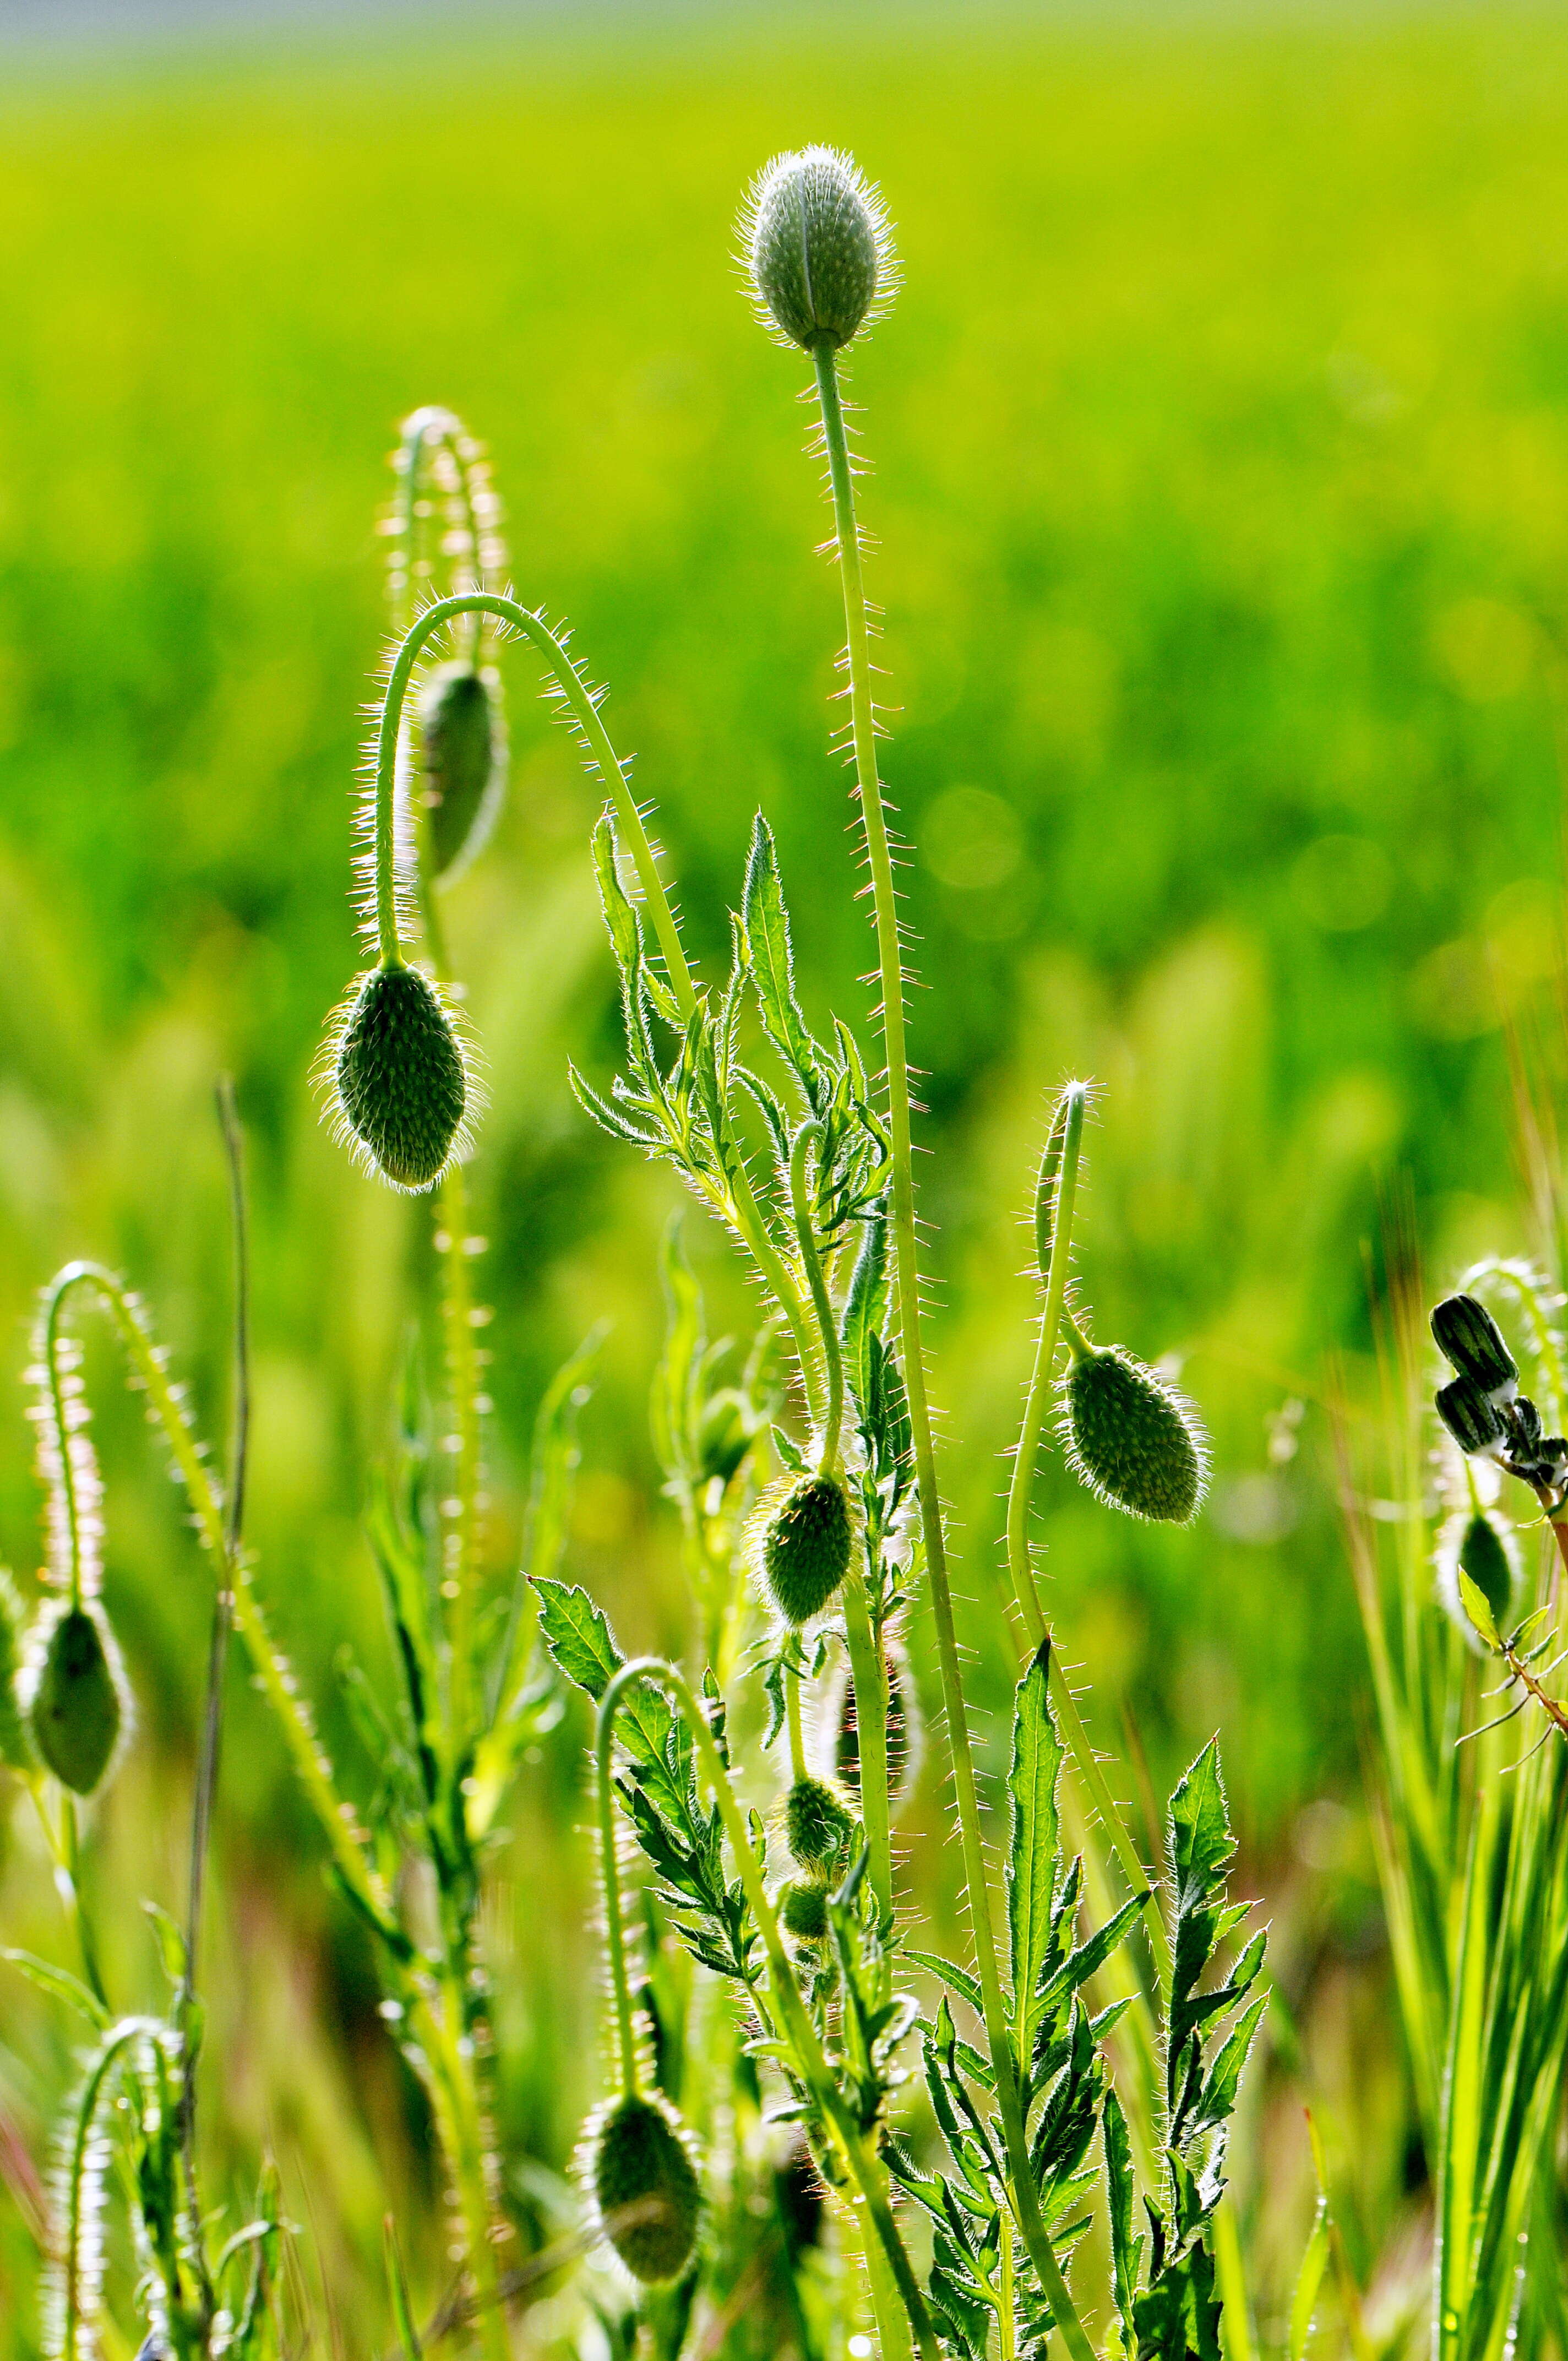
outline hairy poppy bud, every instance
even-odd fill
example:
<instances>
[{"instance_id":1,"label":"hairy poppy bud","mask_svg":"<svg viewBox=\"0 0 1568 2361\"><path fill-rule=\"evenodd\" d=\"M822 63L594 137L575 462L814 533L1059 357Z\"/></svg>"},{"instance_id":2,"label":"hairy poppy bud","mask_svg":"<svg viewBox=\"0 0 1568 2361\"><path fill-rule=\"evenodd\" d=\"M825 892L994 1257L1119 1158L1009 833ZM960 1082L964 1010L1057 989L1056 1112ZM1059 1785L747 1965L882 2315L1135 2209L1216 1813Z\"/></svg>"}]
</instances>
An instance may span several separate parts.
<instances>
[{"instance_id":1,"label":"hairy poppy bud","mask_svg":"<svg viewBox=\"0 0 1568 2361\"><path fill-rule=\"evenodd\" d=\"M786 338L808 352L841 348L865 325L880 295L885 304L895 286L895 269L884 210L876 192L850 157L825 147L814 147L774 158L754 183L742 216L748 264L760 311Z\"/></svg>"},{"instance_id":2,"label":"hairy poppy bud","mask_svg":"<svg viewBox=\"0 0 1568 2361\"><path fill-rule=\"evenodd\" d=\"M852 1536L849 1503L842 1485L831 1476L817 1474L798 1477L770 1514L762 1535L762 1567L767 1588L779 1613L788 1624L801 1625L821 1611L843 1580L850 1562Z\"/></svg>"},{"instance_id":3,"label":"hairy poppy bud","mask_svg":"<svg viewBox=\"0 0 1568 2361\"><path fill-rule=\"evenodd\" d=\"M803 1868L814 1870L828 1866L839 1858L854 1824L850 1814L832 1787L820 1779L806 1776L796 1780L787 1793L784 1814L786 1841L793 1859Z\"/></svg>"},{"instance_id":4,"label":"hairy poppy bud","mask_svg":"<svg viewBox=\"0 0 1568 2361\"><path fill-rule=\"evenodd\" d=\"M1504 1439L1506 1433L1504 1421L1486 1395L1464 1377L1457 1377L1438 1389L1434 1403L1442 1422L1462 1452L1473 1455L1492 1453Z\"/></svg>"},{"instance_id":5,"label":"hairy poppy bud","mask_svg":"<svg viewBox=\"0 0 1568 2361\"><path fill-rule=\"evenodd\" d=\"M827 1888L818 1883L798 1880L786 1885L780 1897L779 1907L781 1922L787 1932L797 1940L817 1943L825 1942L829 1933Z\"/></svg>"},{"instance_id":6,"label":"hairy poppy bud","mask_svg":"<svg viewBox=\"0 0 1568 2361\"><path fill-rule=\"evenodd\" d=\"M28 1730L38 1756L62 1784L79 1795L89 1795L100 1784L112 1759L126 1711L124 1677L112 1637L96 1602L60 1600L44 1609L32 1633L25 1686Z\"/></svg>"},{"instance_id":7,"label":"hairy poppy bud","mask_svg":"<svg viewBox=\"0 0 1568 2361\"><path fill-rule=\"evenodd\" d=\"M22 1708L19 1685L22 1666L23 1611L9 1575L0 1567L0 1763L15 1770L34 1768L35 1760Z\"/></svg>"},{"instance_id":8,"label":"hairy poppy bud","mask_svg":"<svg viewBox=\"0 0 1568 2361\"><path fill-rule=\"evenodd\" d=\"M1431 1316L1431 1332L1442 1352L1458 1374L1480 1392L1496 1400L1510 1400L1517 1388L1519 1371L1494 1318L1475 1297L1462 1293L1446 1299L1436 1306Z\"/></svg>"},{"instance_id":9,"label":"hairy poppy bud","mask_svg":"<svg viewBox=\"0 0 1568 2361\"><path fill-rule=\"evenodd\" d=\"M416 1192L432 1187L446 1168L457 1143L468 1095L465 1060L448 1014L433 986L415 969L390 964L370 972L357 987L337 1039L334 1076L344 1126L380 1173L397 1188Z\"/></svg>"},{"instance_id":10,"label":"hairy poppy bud","mask_svg":"<svg viewBox=\"0 0 1568 2361\"><path fill-rule=\"evenodd\" d=\"M1175 1389L1119 1346L1084 1352L1063 1381L1063 1436L1070 1466L1097 1498L1133 1515L1152 1521L1187 1523L1194 1516L1206 1483L1206 1444L1190 1407Z\"/></svg>"},{"instance_id":11,"label":"hairy poppy bud","mask_svg":"<svg viewBox=\"0 0 1568 2361\"><path fill-rule=\"evenodd\" d=\"M674 2113L659 2100L629 2094L614 2103L601 2120L593 2137L591 2180L604 2233L627 2269L645 2285L672 2280L682 2275L694 2251L702 2194L696 2172Z\"/></svg>"},{"instance_id":12,"label":"hairy poppy bud","mask_svg":"<svg viewBox=\"0 0 1568 2361\"><path fill-rule=\"evenodd\" d=\"M468 864L488 839L505 793L506 742L499 702L484 675L470 664L455 663L441 666L427 682L420 706L420 730L428 809L432 867L435 876L451 876Z\"/></svg>"}]
</instances>

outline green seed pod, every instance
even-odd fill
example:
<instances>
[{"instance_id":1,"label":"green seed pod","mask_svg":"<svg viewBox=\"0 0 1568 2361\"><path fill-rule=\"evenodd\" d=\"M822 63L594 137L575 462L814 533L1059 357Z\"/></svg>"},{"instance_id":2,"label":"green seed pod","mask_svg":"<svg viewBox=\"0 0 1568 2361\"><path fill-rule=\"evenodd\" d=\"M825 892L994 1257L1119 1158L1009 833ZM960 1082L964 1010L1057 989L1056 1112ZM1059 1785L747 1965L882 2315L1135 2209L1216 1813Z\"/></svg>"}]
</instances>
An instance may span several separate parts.
<instances>
[{"instance_id":1,"label":"green seed pod","mask_svg":"<svg viewBox=\"0 0 1568 2361\"><path fill-rule=\"evenodd\" d=\"M829 1933L827 1888L819 1883L798 1879L785 1886L779 1898L779 1916L785 1931L797 1940L815 1943L826 1942Z\"/></svg>"},{"instance_id":2,"label":"green seed pod","mask_svg":"<svg viewBox=\"0 0 1568 2361\"><path fill-rule=\"evenodd\" d=\"M592 2140L592 2184L605 2234L627 2269L645 2285L672 2280L683 2274L694 2250L701 2205L700 2182L676 2120L664 2103L644 2096L628 2095L615 2103L597 2126Z\"/></svg>"},{"instance_id":3,"label":"green seed pod","mask_svg":"<svg viewBox=\"0 0 1568 2361\"><path fill-rule=\"evenodd\" d=\"M1460 1450L1468 1455L1490 1454L1505 1439L1507 1431L1503 1419L1486 1393L1476 1388L1468 1378L1457 1376L1437 1390L1434 1403L1440 1418Z\"/></svg>"},{"instance_id":4,"label":"green seed pod","mask_svg":"<svg viewBox=\"0 0 1568 2361\"><path fill-rule=\"evenodd\" d=\"M129 1709L125 1680L113 1638L97 1603L84 1599L73 1607L67 1599L52 1603L39 1616L31 1638L25 1689L28 1730L37 1755L61 1784L80 1795L91 1794L104 1777Z\"/></svg>"},{"instance_id":5,"label":"green seed pod","mask_svg":"<svg viewBox=\"0 0 1568 2361\"><path fill-rule=\"evenodd\" d=\"M36 1768L36 1759L28 1735L21 1697L24 1617L22 1607L8 1572L0 1567L0 1763L19 1772Z\"/></svg>"},{"instance_id":6,"label":"green seed pod","mask_svg":"<svg viewBox=\"0 0 1568 2361\"><path fill-rule=\"evenodd\" d=\"M822 146L775 157L754 183L741 218L747 264L761 317L775 325L783 337L808 352L843 347L890 300L896 288L896 268L882 201L850 157Z\"/></svg>"},{"instance_id":7,"label":"green seed pod","mask_svg":"<svg viewBox=\"0 0 1568 2361\"><path fill-rule=\"evenodd\" d=\"M1507 1631L1508 1612L1515 1579L1515 1567L1504 1537L1496 1523L1485 1512L1476 1511L1468 1518L1459 1544L1458 1565L1486 1597L1499 1631Z\"/></svg>"},{"instance_id":8,"label":"green seed pod","mask_svg":"<svg viewBox=\"0 0 1568 2361\"><path fill-rule=\"evenodd\" d=\"M1434 1340L1459 1376L1489 1398L1511 1400L1517 1387L1518 1370L1496 1321L1476 1298L1462 1292L1439 1302L1430 1317Z\"/></svg>"},{"instance_id":9,"label":"green seed pod","mask_svg":"<svg viewBox=\"0 0 1568 2361\"><path fill-rule=\"evenodd\" d=\"M822 1610L840 1585L850 1566L852 1538L849 1502L842 1485L831 1476L819 1474L799 1477L770 1513L762 1536L762 1567L767 1589L780 1615L790 1624L802 1625Z\"/></svg>"},{"instance_id":10,"label":"green seed pod","mask_svg":"<svg viewBox=\"0 0 1568 2361\"><path fill-rule=\"evenodd\" d=\"M337 1038L334 1075L343 1129L393 1187L412 1192L427 1190L440 1179L459 1147L469 1088L465 1060L448 1014L433 986L416 970L400 964L373 970L358 985Z\"/></svg>"},{"instance_id":11,"label":"green seed pod","mask_svg":"<svg viewBox=\"0 0 1568 2361\"><path fill-rule=\"evenodd\" d=\"M482 850L492 830L504 796L506 778L506 739L499 701L483 675L469 664L455 663L439 667L425 686L420 705L420 734L426 788L432 870L438 878L455 876Z\"/></svg>"},{"instance_id":12,"label":"green seed pod","mask_svg":"<svg viewBox=\"0 0 1568 2361\"><path fill-rule=\"evenodd\" d=\"M793 1783L785 1799L784 1814L786 1842L793 1860L804 1869L819 1870L834 1863L842 1852L854 1824L851 1815L833 1788L822 1780L806 1775Z\"/></svg>"},{"instance_id":13,"label":"green seed pod","mask_svg":"<svg viewBox=\"0 0 1568 2361\"><path fill-rule=\"evenodd\" d=\"M1177 1390L1119 1346L1085 1352L1063 1381L1063 1437L1070 1466L1097 1498L1136 1517L1186 1524L1195 1513L1207 1482L1206 1446L1192 1411Z\"/></svg>"}]
</instances>

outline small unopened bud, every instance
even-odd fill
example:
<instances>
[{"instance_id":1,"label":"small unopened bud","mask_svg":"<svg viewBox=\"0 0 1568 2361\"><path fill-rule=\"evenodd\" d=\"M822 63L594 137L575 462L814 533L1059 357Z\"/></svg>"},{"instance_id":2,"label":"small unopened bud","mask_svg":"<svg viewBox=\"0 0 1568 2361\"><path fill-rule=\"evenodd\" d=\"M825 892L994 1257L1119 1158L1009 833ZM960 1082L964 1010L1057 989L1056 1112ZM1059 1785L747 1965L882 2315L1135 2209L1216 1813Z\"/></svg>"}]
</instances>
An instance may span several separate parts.
<instances>
[{"instance_id":1,"label":"small unopened bud","mask_svg":"<svg viewBox=\"0 0 1568 2361\"><path fill-rule=\"evenodd\" d=\"M89 1795L99 1785L111 1762L128 1709L125 1681L113 1639L97 1602L60 1600L43 1609L30 1639L28 1665L24 1679L28 1730L37 1755L63 1785L79 1795Z\"/></svg>"},{"instance_id":2,"label":"small unopened bud","mask_svg":"<svg viewBox=\"0 0 1568 2361\"><path fill-rule=\"evenodd\" d=\"M451 877L470 862L489 837L504 796L506 772L506 740L499 702L485 676L469 664L455 663L438 668L426 686L420 706L420 733L429 808L429 832L432 869L436 876Z\"/></svg>"},{"instance_id":3,"label":"small unopened bud","mask_svg":"<svg viewBox=\"0 0 1568 2361\"><path fill-rule=\"evenodd\" d=\"M788 1850L798 1866L816 1871L832 1864L842 1852L855 1822L836 1791L824 1781L806 1775L793 1783L785 1800L785 1834Z\"/></svg>"},{"instance_id":4,"label":"small unopened bud","mask_svg":"<svg viewBox=\"0 0 1568 2361\"><path fill-rule=\"evenodd\" d=\"M761 1546L762 1570L766 1589L780 1616L789 1624L803 1625L824 1609L843 1580L851 1560L852 1532L849 1504L842 1484L828 1474L798 1477L772 1510L762 1529Z\"/></svg>"},{"instance_id":5,"label":"small unopened bud","mask_svg":"<svg viewBox=\"0 0 1568 2361\"><path fill-rule=\"evenodd\" d=\"M879 195L849 156L828 148L815 147L774 158L753 184L741 218L747 262L760 313L789 340L808 352L845 346L895 290L896 273L885 214Z\"/></svg>"},{"instance_id":6,"label":"small unopened bud","mask_svg":"<svg viewBox=\"0 0 1568 2361\"><path fill-rule=\"evenodd\" d=\"M592 2136L591 2169L594 2193L606 2236L629 2271L646 2285L679 2279L693 2254L701 2206L700 2183L676 2117L663 2102L640 2095L626 2095L610 2106Z\"/></svg>"},{"instance_id":7,"label":"small unopened bud","mask_svg":"<svg viewBox=\"0 0 1568 2361\"><path fill-rule=\"evenodd\" d=\"M1435 1404L1440 1419L1462 1452L1470 1455L1492 1454L1506 1436L1505 1422L1486 1393L1464 1377L1456 1377L1436 1391Z\"/></svg>"},{"instance_id":8,"label":"small unopened bud","mask_svg":"<svg viewBox=\"0 0 1568 2361\"><path fill-rule=\"evenodd\" d=\"M1178 1390L1119 1346L1084 1352L1063 1382L1063 1434L1070 1466L1097 1498L1133 1515L1153 1521L1186 1524L1194 1516L1206 1486L1207 1447L1193 1411Z\"/></svg>"},{"instance_id":9,"label":"small unopened bud","mask_svg":"<svg viewBox=\"0 0 1568 2361\"><path fill-rule=\"evenodd\" d=\"M1518 1382L1518 1368L1495 1320L1483 1304L1472 1295L1462 1293L1449 1297L1436 1306L1431 1316L1431 1331L1440 1349L1457 1373L1483 1394L1504 1400L1511 1400Z\"/></svg>"},{"instance_id":10,"label":"small unopened bud","mask_svg":"<svg viewBox=\"0 0 1568 2361\"><path fill-rule=\"evenodd\" d=\"M786 1931L796 1940L814 1943L826 1942L829 1931L827 1888L821 1883L806 1880L797 1880L786 1885L780 1895L779 1907L781 1922Z\"/></svg>"},{"instance_id":11,"label":"small unopened bud","mask_svg":"<svg viewBox=\"0 0 1568 2361\"><path fill-rule=\"evenodd\" d=\"M465 1060L450 1018L433 986L416 970L398 964L378 968L365 977L354 995L337 1038L334 1078L343 1128L386 1180L399 1189L416 1192L432 1187L446 1169L456 1148L469 1093Z\"/></svg>"}]
</instances>

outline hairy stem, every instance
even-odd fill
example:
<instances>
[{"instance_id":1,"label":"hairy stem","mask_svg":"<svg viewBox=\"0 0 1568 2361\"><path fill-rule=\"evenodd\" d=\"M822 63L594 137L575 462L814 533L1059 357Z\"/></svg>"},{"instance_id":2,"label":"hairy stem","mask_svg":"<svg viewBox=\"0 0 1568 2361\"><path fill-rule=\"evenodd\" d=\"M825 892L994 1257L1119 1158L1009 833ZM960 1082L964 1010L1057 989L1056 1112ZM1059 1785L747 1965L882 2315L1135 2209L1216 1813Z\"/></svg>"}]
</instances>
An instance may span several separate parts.
<instances>
[{"instance_id":1,"label":"hairy stem","mask_svg":"<svg viewBox=\"0 0 1568 2361\"><path fill-rule=\"evenodd\" d=\"M828 1379L828 1398L818 1460L819 1473L839 1474L844 1394L842 1351L817 1246L809 1178L810 1154L822 1147L822 1127L818 1122L803 1123L792 1146L789 1169L791 1204L800 1256L817 1323Z\"/></svg>"},{"instance_id":2,"label":"hairy stem","mask_svg":"<svg viewBox=\"0 0 1568 2361\"><path fill-rule=\"evenodd\" d=\"M597 1795L607 1948L623 2096L637 2095L640 2080L625 1946L614 1816L614 1791L610 1768L615 1708L629 1683L622 1670L612 1678L600 1700L596 1727Z\"/></svg>"},{"instance_id":3,"label":"hairy stem","mask_svg":"<svg viewBox=\"0 0 1568 2361\"><path fill-rule=\"evenodd\" d=\"M1039 2210L1010 2042L987 1889L977 1789L953 1611L924 1357L902 955L893 865L876 756L869 626L850 464L833 351L818 346L814 358L834 511L846 622L851 747L872 889L893 1147L893 1213L896 1296L922 1525L930 1583L944 1706L948 1727L964 1870L987 2037L1003 2126L1017 2222L1032 2262L1075 2361L1093 2361L1093 2351L1050 2245Z\"/></svg>"},{"instance_id":4,"label":"hairy stem","mask_svg":"<svg viewBox=\"0 0 1568 2361\"><path fill-rule=\"evenodd\" d=\"M854 1695L861 1802L868 1849L868 1872L884 1926L892 1927L893 1901L888 1748L889 1691L885 1664L872 1620L865 1575L857 1555L844 1584L845 1623Z\"/></svg>"},{"instance_id":5,"label":"hairy stem","mask_svg":"<svg viewBox=\"0 0 1568 2361\"><path fill-rule=\"evenodd\" d=\"M638 1658L620 1667L601 1703L601 1717L634 1678L645 1678L663 1686L676 1706L690 1732L705 1777L713 1793L736 1867L762 1938L775 2006L803 2077L824 2114L858 2189L905 2310L922 2361L940 2361L939 2349L927 2309L892 2212L883 2175L838 2088L815 2025L788 1960L779 1923L727 1772L700 1705L680 1670L662 1659Z\"/></svg>"}]
</instances>

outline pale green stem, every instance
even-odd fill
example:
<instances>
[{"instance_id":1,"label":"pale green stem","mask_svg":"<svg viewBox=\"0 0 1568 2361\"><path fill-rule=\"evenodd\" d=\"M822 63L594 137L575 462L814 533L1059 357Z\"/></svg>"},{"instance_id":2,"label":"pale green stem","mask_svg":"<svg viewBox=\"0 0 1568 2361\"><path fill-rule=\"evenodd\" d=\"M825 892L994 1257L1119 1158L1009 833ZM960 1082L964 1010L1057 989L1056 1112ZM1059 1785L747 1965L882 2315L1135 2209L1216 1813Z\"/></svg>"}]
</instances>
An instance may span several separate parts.
<instances>
[{"instance_id":1,"label":"pale green stem","mask_svg":"<svg viewBox=\"0 0 1568 2361\"><path fill-rule=\"evenodd\" d=\"M462 1167L453 1164L443 1180L441 1202L443 1273L442 1314L454 1425L450 1496L456 1511L448 1521L444 1546L443 1591L451 1607L451 1719L454 1752L460 1755L471 1739L476 1671L474 1628L478 1571L481 1434L468 1244L466 1187Z\"/></svg>"},{"instance_id":2,"label":"pale green stem","mask_svg":"<svg viewBox=\"0 0 1568 2361\"><path fill-rule=\"evenodd\" d=\"M939 2348L930 2318L893 2213L880 2168L839 2092L813 2020L788 1959L780 1926L726 1768L698 1702L680 1670L662 1659L636 1659L620 1667L601 1706L601 1714L633 1678L643 1677L661 1685L673 1698L691 1735L704 1775L715 1797L738 1873L762 1938L774 2004L804 2079L823 2113L858 2188L896 2285L923 2361L939 2361Z\"/></svg>"},{"instance_id":3,"label":"pale green stem","mask_svg":"<svg viewBox=\"0 0 1568 2361\"><path fill-rule=\"evenodd\" d=\"M1036 1645L1052 1636L1034 1570L1028 1538L1029 1506L1063 1326L1075 1352L1089 1349L1066 1301L1080 1162L1082 1129L1087 1094L1081 1085L1072 1085L1065 1099L1066 1118L1055 1188L1046 1298L1007 1500L1006 1551L1013 1590ZM1168 1988L1171 1966L1169 1939L1159 1899L1131 1836L1080 1713L1057 1646L1051 1645L1047 1664L1053 1699L1079 1774L1114 1849L1130 1894L1149 1893L1144 1914L1159 1975ZM1145 2034L1151 2047L1157 2037L1151 2018ZM1140 2009L1147 2015L1147 2001L1140 1994Z\"/></svg>"},{"instance_id":4,"label":"pale green stem","mask_svg":"<svg viewBox=\"0 0 1568 2361\"><path fill-rule=\"evenodd\" d=\"M801 1677L794 1664L785 1665L784 1675L792 1782L797 1784L806 1779L807 1773L802 1719L801 1697Z\"/></svg>"},{"instance_id":5,"label":"pale green stem","mask_svg":"<svg viewBox=\"0 0 1568 2361\"><path fill-rule=\"evenodd\" d=\"M606 1934L622 2095L636 2096L641 2086L626 1954L614 1819L614 1793L610 1764L616 1708L636 1669L624 1667L612 1677L600 1700L596 1727L597 1797Z\"/></svg>"},{"instance_id":6,"label":"pale green stem","mask_svg":"<svg viewBox=\"0 0 1568 2361\"><path fill-rule=\"evenodd\" d=\"M1093 2350L1049 2242L1039 2210L1010 2040L988 1895L977 1790L953 1611L924 1359L902 957L894 873L876 755L868 620L850 461L833 352L820 347L814 356L833 500L845 611L852 749L872 888L893 1141L893 1210L896 1295L924 1541L930 1582L944 1705L948 1726L962 1854L986 2033L1004 2133L1017 2225L1074 2361L1093 2361Z\"/></svg>"},{"instance_id":7,"label":"pale green stem","mask_svg":"<svg viewBox=\"0 0 1568 2361\"><path fill-rule=\"evenodd\" d=\"M868 1847L868 1872L883 1925L891 1927L893 1915L890 1804L887 1737L889 1695L885 1664L872 1620L865 1576L857 1555L844 1584L845 1625L854 1691L861 1801Z\"/></svg>"},{"instance_id":8,"label":"pale green stem","mask_svg":"<svg viewBox=\"0 0 1568 2361\"><path fill-rule=\"evenodd\" d=\"M674 915L640 811L592 694L578 675L560 641L539 616L501 594L477 590L435 602L411 625L394 659L378 721L374 799L374 865L377 932L384 966L402 963L396 909L396 873L393 820L397 751L402 708L414 668L428 640L457 615L488 613L518 631L536 651L582 735L592 769L598 772L614 805L619 827L628 844L675 1002L683 1017L690 1017L696 1006L696 990ZM815 1375L812 1342L799 1288L773 1246L742 1162L729 1180L728 1211L786 1318L808 1391Z\"/></svg>"},{"instance_id":9,"label":"pale green stem","mask_svg":"<svg viewBox=\"0 0 1568 2361\"><path fill-rule=\"evenodd\" d=\"M821 1149L822 1129L818 1122L803 1123L792 1146L789 1169L790 1196L800 1256L818 1330L828 1378L828 1403L818 1459L819 1473L839 1474L844 1392L842 1352L817 1242L808 1167L812 1148Z\"/></svg>"}]
</instances>

